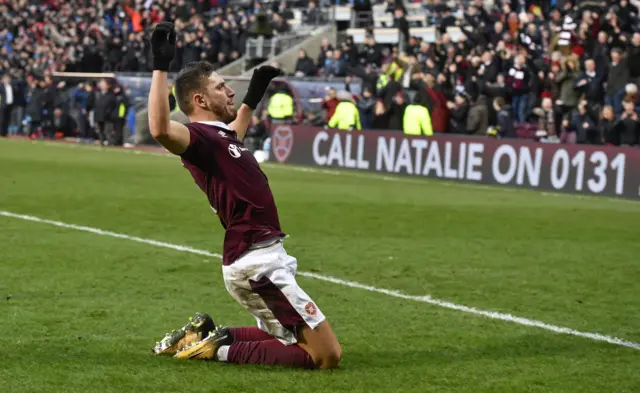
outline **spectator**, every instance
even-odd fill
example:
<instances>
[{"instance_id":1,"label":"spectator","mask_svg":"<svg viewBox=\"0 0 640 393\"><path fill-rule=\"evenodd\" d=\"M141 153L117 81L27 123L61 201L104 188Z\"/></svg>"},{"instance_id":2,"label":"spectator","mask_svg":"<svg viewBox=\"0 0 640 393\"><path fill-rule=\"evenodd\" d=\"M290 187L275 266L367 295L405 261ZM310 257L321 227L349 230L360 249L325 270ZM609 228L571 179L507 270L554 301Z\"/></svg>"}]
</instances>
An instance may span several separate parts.
<instances>
[{"instance_id":1,"label":"spectator","mask_svg":"<svg viewBox=\"0 0 640 393\"><path fill-rule=\"evenodd\" d=\"M563 113L570 113L577 105L579 96L576 90L579 76L579 70L576 58L568 57L564 59L560 73L556 75L555 82L559 84L560 88L560 96L558 104L562 107Z\"/></svg>"},{"instance_id":2,"label":"spectator","mask_svg":"<svg viewBox=\"0 0 640 393\"><path fill-rule=\"evenodd\" d=\"M26 113L29 123L29 137L33 139L39 135L42 123L45 117L44 114L44 108L50 101L47 95L48 93L46 81L33 79L31 82L27 99Z\"/></svg>"},{"instance_id":3,"label":"spectator","mask_svg":"<svg viewBox=\"0 0 640 393\"><path fill-rule=\"evenodd\" d=\"M348 64L342 56L342 50L335 50L332 54L334 59L328 61L325 65L325 75L330 76L343 77L347 76Z\"/></svg>"},{"instance_id":4,"label":"spectator","mask_svg":"<svg viewBox=\"0 0 640 393\"><path fill-rule=\"evenodd\" d=\"M323 117L322 118L322 113L319 113L315 111L308 111L304 120L303 119L303 124L313 126L321 127L325 125L326 123Z\"/></svg>"},{"instance_id":5,"label":"spectator","mask_svg":"<svg viewBox=\"0 0 640 393\"><path fill-rule=\"evenodd\" d=\"M15 90L11 77L6 73L2 78L2 85L0 85L0 137L7 137L9 125L12 113L16 100L15 99Z\"/></svg>"},{"instance_id":6,"label":"spectator","mask_svg":"<svg viewBox=\"0 0 640 393\"><path fill-rule=\"evenodd\" d=\"M407 106L407 98L404 92L400 89L391 95L391 102L387 107L389 108L388 113L388 128L392 130L403 130L404 116L405 110Z\"/></svg>"},{"instance_id":7,"label":"spectator","mask_svg":"<svg viewBox=\"0 0 640 393\"><path fill-rule=\"evenodd\" d=\"M277 33L282 34L287 33L291 31L291 28L288 23L286 19L285 19L280 15L276 13L274 14L273 15L273 28Z\"/></svg>"},{"instance_id":8,"label":"spectator","mask_svg":"<svg viewBox=\"0 0 640 393\"><path fill-rule=\"evenodd\" d=\"M115 104L114 113L112 114L113 124L113 130L109 144L117 146L122 146L124 142L124 128L126 121L126 117L130 104L129 100L122 90L120 86L116 86L113 90L115 97Z\"/></svg>"},{"instance_id":9,"label":"spectator","mask_svg":"<svg viewBox=\"0 0 640 393\"><path fill-rule=\"evenodd\" d=\"M432 124L428 110L425 106L421 105L417 98L417 94L414 98L413 104L406 106L403 117L403 132L408 135L418 135L433 136L433 131Z\"/></svg>"},{"instance_id":10,"label":"spectator","mask_svg":"<svg viewBox=\"0 0 640 393\"><path fill-rule=\"evenodd\" d=\"M15 89L14 102L14 107L12 111L13 123L17 134L22 134L23 126L23 121L25 112L26 102L26 97L28 86L25 77L18 80L14 80L13 85Z\"/></svg>"},{"instance_id":11,"label":"spectator","mask_svg":"<svg viewBox=\"0 0 640 393\"><path fill-rule=\"evenodd\" d=\"M298 57L296 64L295 76L300 77L308 76L312 76L316 73L315 66L313 60L309 57L304 49L300 49Z\"/></svg>"},{"instance_id":12,"label":"spectator","mask_svg":"<svg viewBox=\"0 0 640 393\"><path fill-rule=\"evenodd\" d=\"M368 36L365 41L365 44L362 51L359 55L361 63L374 65L380 67L382 63L382 55L381 50L377 47L375 39L373 36Z\"/></svg>"},{"instance_id":13,"label":"spectator","mask_svg":"<svg viewBox=\"0 0 640 393\"><path fill-rule=\"evenodd\" d=\"M436 83L435 77L431 74L426 74L424 77L424 88L429 98L424 104L426 105L429 111L432 123L433 130L436 132L446 132L449 118L449 111L446 98L442 90Z\"/></svg>"},{"instance_id":14,"label":"spectator","mask_svg":"<svg viewBox=\"0 0 640 393\"><path fill-rule=\"evenodd\" d=\"M65 111L61 108L56 108L54 111L51 132L50 136L49 134L50 139L66 137L72 136L73 132L76 128L76 125L72 117Z\"/></svg>"},{"instance_id":15,"label":"spectator","mask_svg":"<svg viewBox=\"0 0 640 393\"><path fill-rule=\"evenodd\" d=\"M555 138L559 136L561 132L560 123L560 117L561 117L554 106L553 101L550 97L545 97L542 101L541 108L534 109L534 113L538 116L538 130L543 132L548 137Z\"/></svg>"},{"instance_id":16,"label":"spectator","mask_svg":"<svg viewBox=\"0 0 640 393\"><path fill-rule=\"evenodd\" d=\"M353 41L352 37L347 37L346 41L342 45L342 49L344 57L350 69L357 67L360 63L360 61L357 48Z\"/></svg>"},{"instance_id":17,"label":"spectator","mask_svg":"<svg viewBox=\"0 0 640 393\"><path fill-rule=\"evenodd\" d=\"M482 54L482 63L478 69L477 74L486 82L495 82L499 73L499 65L497 61L494 57L492 52L487 51Z\"/></svg>"},{"instance_id":18,"label":"spectator","mask_svg":"<svg viewBox=\"0 0 640 393\"><path fill-rule=\"evenodd\" d=\"M319 69L324 67L325 62L328 56L328 53L333 51L333 47L330 43L328 39L324 38L326 39L323 39L321 44L320 51L317 61L317 66Z\"/></svg>"},{"instance_id":19,"label":"spectator","mask_svg":"<svg viewBox=\"0 0 640 393\"><path fill-rule=\"evenodd\" d=\"M596 140L598 144L601 143L602 139L598 132L597 123L597 118L593 118L592 114L588 111L588 103L586 99L581 99L577 107L572 113L570 122L570 126L568 131L569 135L567 141L569 143L594 143Z\"/></svg>"},{"instance_id":20,"label":"spectator","mask_svg":"<svg viewBox=\"0 0 640 393\"><path fill-rule=\"evenodd\" d=\"M243 40L248 30L247 10L237 6L223 11L210 22L206 22L196 13L210 11L209 2L197 0L166 0L159 2L136 2L140 5L137 9L128 1L104 0L99 7L94 7L92 2L74 0L66 2L49 1L37 3L25 0L11 0L0 3L0 26L7 27L6 33L0 35L0 68L12 68L22 77L29 73L42 77L45 71L92 72L117 71L150 71L146 38L150 29L158 22L167 19L174 20L179 37L180 51L187 51L186 56L178 56L174 69L190 58L217 57L217 53L222 50L228 55L234 50L243 52L245 48Z\"/></svg>"},{"instance_id":21,"label":"spectator","mask_svg":"<svg viewBox=\"0 0 640 393\"><path fill-rule=\"evenodd\" d=\"M357 107L359 112L361 124L363 129L369 129L373 128L373 121L375 100L374 99L371 90L365 89L360 97L357 102Z\"/></svg>"},{"instance_id":22,"label":"spectator","mask_svg":"<svg viewBox=\"0 0 640 393\"><path fill-rule=\"evenodd\" d=\"M593 104L601 102L604 95L603 82L603 75L596 70L596 62L592 59L587 59L585 62L585 70L578 79L576 86L576 90L578 93L585 94L589 103Z\"/></svg>"},{"instance_id":23,"label":"spectator","mask_svg":"<svg viewBox=\"0 0 640 393\"><path fill-rule=\"evenodd\" d=\"M624 57L620 49L614 48L611 52L611 61L609 64L609 74L608 76L605 100L605 104L613 107L616 113L620 113L622 110L622 100L624 96L624 88L629 79L629 71L628 58Z\"/></svg>"},{"instance_id":24,"label":"spectator","mask_svg":"<svg viewBox=\"0 0 640 393\"><path fill-rule=\"evenodd\" d=\"M635 83L636 85L640 85L640 32L635 32L632 37L631 43L628 50L629 53L628 56L629 69L631 81Z\"/></svg>"},{"instance_id":25,"label":"spectator","mask_svg":"<svg viewBox=\"0 0 640 393\"><path fill-rule=\"evenodd\" d=\"M117 109L117 103L115 95L112 89L112 82L105 79L102 79L99 83L99 87L100 91L96 94L95 116L95 120L97 127L97 132L101 145L107 145L110 137L113 133L114 121L113 114Z\"/></svg>"},{"instance_id":26,"label":"spectator","mask_svg":"<svg viewBox=\"0 0 640 393\"><path fill-rule=\"evenodd\" d=\"M85 89L87 92L87 100L85 109L83 112L86 116L86 123L84 123L85 130L81 129L81 136L85 138L87 142L91 142L94 138L95 120L96 93L93 85L89 83L85 84Z\"/></svg>"},{"instance_id":27,"label":"spectator","mask_svg":"<svg viewBox=\"0 0 640 393\"><path fill-rule=\"evenodd\" d=\"M309 25L315 26L323 24L325 19L320 9L318 9L316 1L309 1L308 7L309 8L303 11L304 15L304 22Z\"/></svg>"},{"instance_id":28,"label":"spectator","mask_svg":"<svg viewBox=\"0 0 640 393\"><path fill-rule=\"evenodd\" d=\"M619 141L621 146L638 146L640 139L640 120L633 101L629 100L625 100L623 103L623 111L620 116L620 120L617 125L616 129L619 136Z\"/></svg>"},{"instance_id":29,"label":"spectator","mask_svg":"<svg viewBox=\"0 0 640 393\"><path fill-rule=\"evenodd\" d=\"M487 100L485 95L479 95L471 107L470 107L466 125L466 131L468 134L485 135L488 129L489 122L489 118L487 104Z\"/></svg>"},{"instance_id":30,"label":"spectator","mask_svg":"<svg viewBox=\"0 0 640 393\"><path fill-rule=\"evenodd\" d=\"M502 139L505 138L515 138L516 134L514 125L513 112L512 108L506 103L503 97L496 97L493 101L493 108L496 113L497 122L497 126L493 129L489 131L489 135L495 136Z\"/></svg>"},{"instance_id":31,"label":"spectator","mask_svg":"<svg viewBox=\"0 0 640 393\"><path fill-rule=\"evenodd\" d=\"M629 100L633 102L636 106L637 107L639 103L640 96L638 94L638 87L636 84L632 83L628 83L625 87L625 93L624 100Z\"/></svg>"},{"instance_id":32,"label":"spectator","mask_svg":"<svg viewBox=\"0 0 640 393\"><path fill-rule=\"evenodd\" d=\"M514 114L517 122L522 123L526 122L526 112L528 105L528 95L530 88L530 71L526 63L525 57L522 55L516 55L513 65L509 70L506 80L512 94L512 98Z\"/></svg>"},{"instance_id":33,"label":"spectator","mask_svg":"<svg viewBox=\"0 0 640 393\"><path fill-rule=\"evenodd\" d=\"M270 124L279 123L292 123L295 112L295 103L293 98L287 85L282 84L280 85L274 86L273 91L269 99L267 112L269 117Z\"/></svg>"},{"instance_id":34,"label":"spectator","mask_svg":"<svg viewBox=\"0 0 640 393\"><path fill-rule=\"evenodd\" d=\"M328 123L333 116L336 108L340 101L336 98L336 90L333 88L329 88L327 96L325 96L322 106L322 108L325 112L325 123Z\"/></svg>"},{"instance_id":35,"label":"spectator","mask_svg":"<svg viewBox=\"0 0 640 393\"><path fill-rule=\"evenodd\" d=\"M328 126L332 128L336 128L340 130L362 130L358 109L353 102L353 97L348 91L340 91L337 95L338 100L340 101L335 110L333 115L328 122Z\"/></svg>"},{"instance_id":36,"label":"spectator","mask_svg":"<svg viewBox=\"0 0 640 393\"><path fill-rule=\"evenodd\" d=\"M397 7L394 11L394 16L393 27L397 28L401 35L399 39L404 43L408 41L410 37L409 30L409 24L406 18L405 13L404 7Z\"/></svg>"},{"instance_id":37,"label":"spectator","mask_svg":"<svg viewBox=\"0 0 640 393\"><path fill-rule=\"evenodd\" d=\"M602 111L598 124L598 134L602 136L604 142L608 144L619 145L620 143L619 135L617 133L617 127L618 121L615 117L614 109L610 106L605 106Z\"/></svg>"},{"instance_id":38,"label":"spectator","mask_svg":"<svg viewBox=\"0 0 640 393\"><path fill-rule=\"evenodd\" d=\"M455 102L448 102L447 106L450 111L450 131L453 133L465 134L467 131L467 121L469 110L469 106L467 98L463 93L460 93L455 95Z\"/></svg>"}]
</instances>

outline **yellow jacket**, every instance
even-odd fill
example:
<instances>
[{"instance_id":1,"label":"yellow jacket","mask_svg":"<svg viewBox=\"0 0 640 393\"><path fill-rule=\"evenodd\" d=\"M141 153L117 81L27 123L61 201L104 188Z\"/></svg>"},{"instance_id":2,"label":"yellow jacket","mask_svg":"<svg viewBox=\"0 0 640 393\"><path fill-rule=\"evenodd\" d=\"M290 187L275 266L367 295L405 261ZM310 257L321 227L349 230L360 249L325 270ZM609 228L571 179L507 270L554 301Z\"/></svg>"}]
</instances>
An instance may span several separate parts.
<instances>
[{"instance_id":1,"label":"yellow jacket","mask_svg":"<svg viewBox=\"0 0 640 393\"><path fill-rule=\"evenodd\" d=\"M430 115L428 109L421 105L412 104L406 107L403 117L403 132L407 135L418 135L433 136L433 130Z\"/></svg>"},{"instance_id":2,"label":"yellow jacket","mask_svg":"<svg viewBox=\"0 0 640 393\"><path fill-rule=\"evenodd\" d=\"M332 128L336 128L342 130L348 130L352 127L357 130L361 130L361 126L358 108L356 106L353 102L349 101L341 101L337 106L334 114L329 121L328 126Z\"/></svg>"},{"instance_id":3,"label":"yellow jacket","mask_svg":"<svg viewBox=\"0 0 640 393\"><path fill-rule=\"evenodd\" d=\"M294 103L293 99L290 95L283 93L276 93L271 97L269 101L267 110L270 117L276 119L282 119L293 116L294 112Z\"/></svg>"}]
</instances>

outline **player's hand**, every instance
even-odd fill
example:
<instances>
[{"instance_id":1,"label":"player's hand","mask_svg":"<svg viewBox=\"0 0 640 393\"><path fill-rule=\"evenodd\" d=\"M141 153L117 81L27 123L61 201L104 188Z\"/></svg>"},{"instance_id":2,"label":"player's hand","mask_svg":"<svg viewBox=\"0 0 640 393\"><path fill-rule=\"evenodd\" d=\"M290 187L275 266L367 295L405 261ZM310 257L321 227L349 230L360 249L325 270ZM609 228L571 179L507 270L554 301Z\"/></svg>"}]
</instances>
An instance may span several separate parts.
<instances>
[{"instance_id":1,"label":"player's hand","mask_svg":"<svg viewBox=\"0 0 640 393\"><path fill-rule=\"evenodd\" d=\"M273 79L283 74L280 69L267 65L254 70L248 89L247 93L243 101L243 103L254 109L256 108L262 99L272 79Z\"/></svg>"},{"instance_id":2,"label":"player's hand","mask_svg":"<svg viewBox=\"0 0 640 393\"><path fill-rule=\"evenodd\" d=\"M153 70L156 70L168 72L169 66L175 55L176 49L176 34L174 24L167 22L162 22L156 25L152 33L150 41L153 60Z\"/></svg>"}]
</instances>

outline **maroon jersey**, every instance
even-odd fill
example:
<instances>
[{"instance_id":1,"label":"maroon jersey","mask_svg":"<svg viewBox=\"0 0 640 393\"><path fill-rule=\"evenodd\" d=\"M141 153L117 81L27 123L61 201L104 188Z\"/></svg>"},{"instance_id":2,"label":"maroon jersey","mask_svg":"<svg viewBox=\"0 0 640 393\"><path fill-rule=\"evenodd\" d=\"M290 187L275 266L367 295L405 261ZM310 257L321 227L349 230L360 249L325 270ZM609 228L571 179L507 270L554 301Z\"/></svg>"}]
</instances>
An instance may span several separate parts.
<instances>
[{"instance_id":1,"label":"maroon jersey","mask_svg":"<svg viewBox=\"0 0 640 393\"><path fill-rule=\"evenodd\" d=\"M181 156L184 167L188 169L200 189L206 194L212 208L217 213L222 224L226 231L224 240L223 265L230 265L254 244L278 237L285 237L280 227L276 205L266 177L254 157L237 138L237 134L220 122L196 122L185 124L190 133L190 143L187 149Z\"/></svg>"}]
</instances>

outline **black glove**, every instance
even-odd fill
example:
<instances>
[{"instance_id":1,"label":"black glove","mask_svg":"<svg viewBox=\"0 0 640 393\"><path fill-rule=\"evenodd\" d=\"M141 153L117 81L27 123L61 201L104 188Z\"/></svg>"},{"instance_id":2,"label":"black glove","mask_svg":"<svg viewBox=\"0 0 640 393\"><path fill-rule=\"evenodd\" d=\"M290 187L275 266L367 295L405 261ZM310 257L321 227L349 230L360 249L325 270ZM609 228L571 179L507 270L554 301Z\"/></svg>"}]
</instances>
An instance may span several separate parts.
<instances>
[{"instance_id":1,"label":"black glove","mask_svg":"<svg viewBox=\"0 0 640 393\"><path fill-rule=\"evenodd\" d=\"M262 99L272 79L273 79L283 74L280 69L270 66L262 66L254 71L249 85L247 93L244 98L243 103L255 110Z\"/></svg>"},{"instance_id":2,"label":"black glove","mask_svg":"<svg viewBox=\"0 0 640 393\"><path fill-rule=\"evenodd\" d=\"M150 41L153 60L153 70L157 70L167 72L169 71L169 66L175 55L176 49L176 33L173 23L161 22L153 30Z\"/></svg>"}]
</instances>

